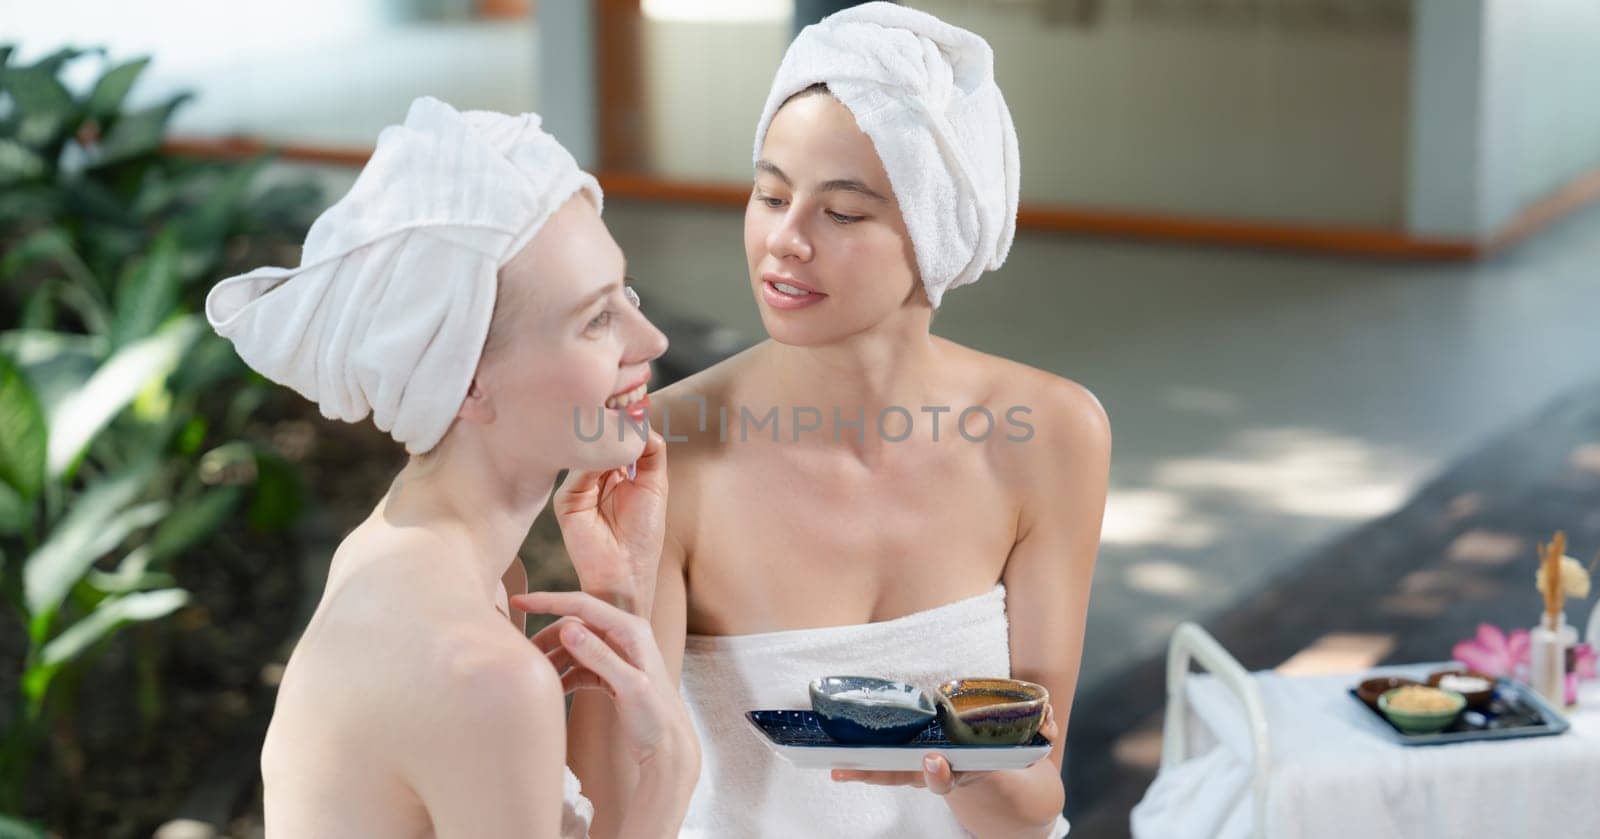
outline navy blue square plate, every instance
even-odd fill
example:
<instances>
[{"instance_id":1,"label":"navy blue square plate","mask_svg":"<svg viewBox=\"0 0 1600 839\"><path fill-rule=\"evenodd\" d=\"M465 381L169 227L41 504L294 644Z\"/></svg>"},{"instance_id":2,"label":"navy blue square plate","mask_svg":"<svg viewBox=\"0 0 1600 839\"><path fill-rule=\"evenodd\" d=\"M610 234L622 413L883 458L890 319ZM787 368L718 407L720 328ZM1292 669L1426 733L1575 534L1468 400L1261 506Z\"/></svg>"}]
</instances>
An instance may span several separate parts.
<instances>
[{"instance_id":1,"label":"navy blue square plate","mask_svg":"<svg viewBox=\"0 0 1600 839\"><path fill-rule=\"evenodd\" d=\"M746 712L746 717L764 743L786 761L799 768L854 769L885 771L920 771L923 757L929 754L941 754L955 771L981 771L1024 768L1047 756L1052 746L1042 735L1036 735L1030 743L1018 746L970 746L950 743L936 720L906 744L891 746L841 744L831 738L821 727L814 712L807 710L758 710Z\"/></svg>"}]
</instances>

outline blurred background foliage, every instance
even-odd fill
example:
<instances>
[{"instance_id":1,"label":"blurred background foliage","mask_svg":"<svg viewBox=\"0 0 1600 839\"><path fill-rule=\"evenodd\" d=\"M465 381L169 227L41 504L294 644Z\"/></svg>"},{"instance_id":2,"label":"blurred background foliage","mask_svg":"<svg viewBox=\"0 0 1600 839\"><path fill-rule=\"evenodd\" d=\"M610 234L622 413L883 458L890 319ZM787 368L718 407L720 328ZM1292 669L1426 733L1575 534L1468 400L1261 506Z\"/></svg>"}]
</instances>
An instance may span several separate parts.
<instances>
[{"instance_id":1,"label":"blurred background foliage","mask_svg":"<svg viewBox=\"0 0 1600 839\"><path fill-rule=\"evenodd\" d=\"M272 183L261 175L267 160L203 161L163 152L167 124L188 94L133 110L124 104L149 59L111 63L101 50L62 49L28 65L14 63L12 46L0 46L0 394L0 582L5 604L0 629L0 835L113 835L106 812L138 800L138 779L90 784L90 775L115 773L141 750L170 748L174 738L211 736L209 719L243 715L260 669L289 631L296 586L293 563L273 562L304 504L299 466L263 431L280 395L245 366L200 315L205 292L218 279L256 264L298 262L294 250L322 200L317 188L303 181ZM189 668L182 682L209 704L232 695L231 713L202 710L198 719L172 697L171 667ZM84 90L69 89L62 70L74 62L99 62L99 76ZM256 607L282 617L225 625L219 612L245 613ZM191 766L158 761L180 786ZM81 795L89 787L120 792L116 801Z\"/></svg>"}]
</instances>

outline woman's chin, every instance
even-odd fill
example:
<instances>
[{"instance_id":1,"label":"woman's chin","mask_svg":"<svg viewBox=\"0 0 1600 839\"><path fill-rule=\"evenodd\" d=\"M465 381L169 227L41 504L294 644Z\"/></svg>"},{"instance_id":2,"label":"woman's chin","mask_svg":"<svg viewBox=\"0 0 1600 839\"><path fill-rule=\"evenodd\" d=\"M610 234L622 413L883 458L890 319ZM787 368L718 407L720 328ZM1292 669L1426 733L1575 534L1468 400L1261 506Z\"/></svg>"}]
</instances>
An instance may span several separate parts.
<instances>
[{"instance_id":1,"label":"woman's chin","mask_svg":"<svg viewBox=\"0 0 1600 839\"><path fill-rule=\"evenodd\" d=\"M645 441L636 439L631 434L626 440L619 442L613 438L602 443L598 442L582 447L569 458L571 464L570 468L583 471L602 471L610 469L624 468L636 462L643 452Z\"/></svg>"},{"instance_id":2,"label":"woman's chin","mask_svg":"<svg viewBox=\"0 0 1600 839\"><path fill-rule=\"evenodd\" d=\"M808 347L826 345L837 338L834 332L826 323L798 323L784 317L782 312L770 316L764 308L761 314L764 328L770 338L780 344L798 347Z\"/></svg>"}]
</instances>

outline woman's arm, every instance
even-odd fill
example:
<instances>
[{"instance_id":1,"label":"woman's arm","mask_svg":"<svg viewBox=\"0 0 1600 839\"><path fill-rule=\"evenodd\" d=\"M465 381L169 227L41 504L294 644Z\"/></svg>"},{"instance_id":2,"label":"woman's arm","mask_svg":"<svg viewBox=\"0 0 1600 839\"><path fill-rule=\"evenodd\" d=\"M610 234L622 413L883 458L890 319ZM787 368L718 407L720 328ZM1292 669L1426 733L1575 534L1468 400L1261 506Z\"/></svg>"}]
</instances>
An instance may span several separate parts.
<instances>
[{"instance_id":1,"label":"woman's arm","mask_svg":"<svg viewBox=\"0 0 1600 839\"><path fill-rule=\"evenodd\" d=\"M568 760L597 811L590 835L598 838L618 835L622 815L636 796L642 793L640 770L624 745L625 732L615 703L608 697L597 691L580 691L573 698L569 719ZM686 600L680 554L670 537L662 558L650 618L670 689L676 691L682 662ZM698 746L695 742L695 761L693 777L698 777Z\"/></svg>"},{"instance_id":2,"label":"woman's arm","mask_svg":"<svg viewBox=\"0 0 1600 839\"><path fill-rule=\"evenodd\" d=\"M483 837L487 839L553 839L559 835L563 794L564 703L559 677L548 663L503 630L469 634L434 672L422 676L411 718L417 723L408 731L394 734L404 776L431 818L435 835L442 837Z\"/></svg>"},{"instance_id":3,"label":"woman's arm","mask_svg":"<svg viewBox=\"0 0 1600 839\"><path fill-rule=\"evenodd\" d=\"M534 637L559 672L565 689L576 690L569 758L596 810L590 833L594 837L676 837L698 776L701 751L678 696L675 679L670 678L648 623L584 592L538 593L513 598L516 606L529 611L562 615L563 619ZM579 731L593 739L581 741Z\"/></svg>"},{"instance_id":4,"label":"woman's arm","mask_svg":"<svg viewBox=\"0 0 1600 839\"><path fill-rule=\"evenodd\" d=\"M1012 676L1047 687L1057 730L1049 758L1022 770L953 774L947 762L933 755L922 773L834 772L835 779L872 783L923 786L943 796L962 825L977 837L1045 836L1065 802L1060 775L1066 728L1081 658L1088 601L1107 492L1111 441L1108 421L1098 401L1080 386L1054 378L1037 391L1045 403L1036 437L1013 445L1010 473L1021 477L1023 498L1017 538L1001 578L1006 586Z\"/></svg>"},{"instance_id":5,"label":"woman's arm","mask_svg":"<svg viewBox=\"0 0 1600 839\"><path fill-rule=\"evenodd\" d=\"M686 598L683 543L675 537L686 520L693 520L690 495L679 484L672 494L672 504L666 504L667 486L666 441L653 432L639 464L634 483L658 491L661 504L645 496L624 496L623 501L645 500L651 503L604 506L596 496L566 495L566 485L557 497L558 508L571 509L562 519L562 531L586 592L650 620L670 690L676 695L685 633ZM594 837L614 836L640 782L640 773L624 747L625 729L614 703L595 692L580 692L574 697L566 735L566 757L595 807ZM638 544L632 551L649 551L654 546L653 555L630 557L612 547ZM636 533L632 538L594 538L607 532ZM699 776L699 750L696 742L693 776ZM646 537L652 524L655 535Z\"/></svg>"},{"instance_id":6,"label":"woman's arm","mask_svg":"<svg viewBox=\"0 0 1600 839\"><path fill-rule=\"evenodd\" d=\"M1059 732L1049 757L1026 770L990 773L970 785L958 785L946 798L959 821L977 836L1019 836L1024 828L1038 828L1042 836L1065 805L1060 774L1068 723L1080 666L1090 592L1108 488L1111 441L1109 424L1101 405L1085 388L1060 381L1051 398L1049 427L1030 440L1012 445L1034 448L1026 459L1032 463L1017 541L1002 576L1006 585L1012 677L1038 683L1048 688Z\"/></svg>"}]
</instances>

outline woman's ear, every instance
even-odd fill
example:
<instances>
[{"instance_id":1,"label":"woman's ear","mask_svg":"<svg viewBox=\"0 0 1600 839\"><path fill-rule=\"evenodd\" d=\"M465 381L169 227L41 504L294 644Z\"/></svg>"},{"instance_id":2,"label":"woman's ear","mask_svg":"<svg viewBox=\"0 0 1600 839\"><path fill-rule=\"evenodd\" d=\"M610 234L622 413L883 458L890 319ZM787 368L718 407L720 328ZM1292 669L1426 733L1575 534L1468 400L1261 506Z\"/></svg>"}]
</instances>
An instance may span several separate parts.
<instances>
[{"instance_id":1,"label":"woman's ear","mask_svg":"<svg viewBox=\"0 0 1600 839\"><path fill-rule=\"evenodd\" d=\"M487 424L493 422L495 418L495 410L492 401L487 393L480 385L479 380L475 377L469 385L469 389L457 413L457 417L462 420Z\"/></svg>"}]
</instances>

